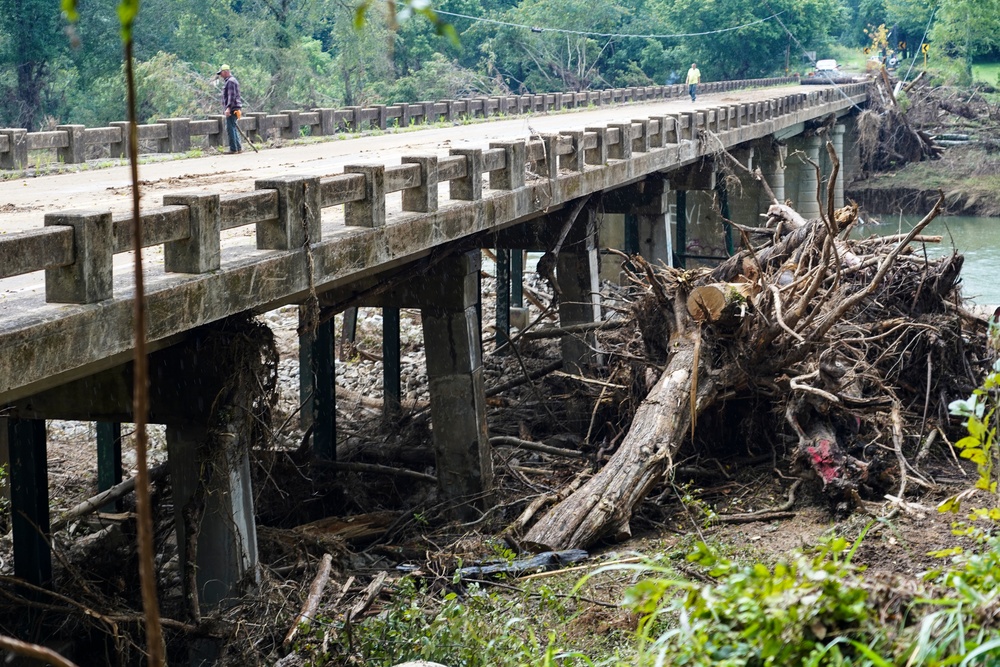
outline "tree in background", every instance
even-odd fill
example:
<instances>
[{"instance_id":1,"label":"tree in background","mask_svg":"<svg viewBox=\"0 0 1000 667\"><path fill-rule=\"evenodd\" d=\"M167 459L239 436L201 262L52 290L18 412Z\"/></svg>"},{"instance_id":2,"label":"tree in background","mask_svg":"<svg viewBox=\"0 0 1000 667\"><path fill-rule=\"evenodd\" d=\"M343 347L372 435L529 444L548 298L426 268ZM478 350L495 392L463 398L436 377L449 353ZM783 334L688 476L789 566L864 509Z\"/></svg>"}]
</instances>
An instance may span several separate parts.
<instances>
[{"instance_id":1,"label":"tree in background","mask_svg":"<svg viewBox=\"0 0 1000 667\"><path fill-rule=\"evenodd\" d=\"M967 81L971 81L973 59L1000 49L1000 0L942 0L937 12L931 34L932 39L946 54L964 61Z\"/></svg>"},{"instance_id":2,"label":"tree in background","mask_svg":"<svg viewBox=\"0 0 1000 667\"><path fill-rule=\"evenodd\" d=\"M514 92L523 90L536 92L557 90L576 91L608 85L602 71L615 39L579 33L620 33L627 11L611 0L525 0L518 5L500 14L498 18L505 22L531 28L480 24L466 34L482 36L480 48L486 62L500 73Z\"/></svg>"},{"instance_id":3,"label":"tree in background","mask_svg":"<svg viewBox=\"0 0 1000 667\"><path fill-rule=\"evenodd\" d=\"M4 125L36 129L45 111L43 105L46 89L46 81L50 74L52 64L65 49L66 37L63 33L61 20L49 0L0 0L0 15L5 17L0 33L0 117Z\"/></svg>"},{"instance_id":4,"label":"tree in background","mask_svg":"<svg viewBox=\"0 0 1000 667\"><path fill-rule=\"evenodd\" d=\"M689 62L697 62L707 80L745 78L764 75L783 68L787 49L796 61L803 50L821 50L832 42L832 34L838 34L847 14L845 7L837 0L766 0L762 3L755 0L654 0L677 31L688 34L706 32L710 34L679 38L678 43L688 55ZM721 29L743 25L747 27L725 32L713 32ZM780 21L775 19L754 23L779 12Z\"/></svg>"}]
</instances>

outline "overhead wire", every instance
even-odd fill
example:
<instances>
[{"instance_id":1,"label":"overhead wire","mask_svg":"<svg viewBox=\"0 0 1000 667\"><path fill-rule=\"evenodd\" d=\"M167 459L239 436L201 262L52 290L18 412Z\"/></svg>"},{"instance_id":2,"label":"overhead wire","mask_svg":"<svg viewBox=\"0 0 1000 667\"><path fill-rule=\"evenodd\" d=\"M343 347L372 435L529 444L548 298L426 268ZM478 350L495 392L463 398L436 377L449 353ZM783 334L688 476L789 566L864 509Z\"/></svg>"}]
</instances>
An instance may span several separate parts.
<instances>
[{"instance_id":1,"label":"overhead wire","mask_svg":"<svg viewBox=\"0 0 1000 667\"><path fill-rule=\"evenodd\" d=\"M801 51L803 56L815 67L816 63L816 59L806 50L804 46L799 40L788 28L781 19L776 15L774 16L781 27L791 40L793 40ZM839 84L835 81L824 70L819 70L818 73L821 77L826 79L829 84L833 85L835 90L842 96L850 102L857 110L862 111L862 108L848 95L844 92ZM764 0L764 4L773 11L767 0Z\"/></svg>"},{"instance_id":2,"label":"overhead wire","mask_svg":"<svg viewBox=\"0 0 1000 667\"><path fill-rule=\"evenodd\" d=\"M932 11L930 15L919 45L915 51L906 74L903 78L904 83L907 81L915 63L919 53L921 52L926 40L927 35L932 21L937 11L937 6Z\"/></svg>"},{"instance_id":3,"label":"overhead wire","mask_svg":"<svg viewBox=\"0 0 1000 667\"><path fill-rule=\"evenodd\" d=\"M532 26L482 17L478 17L435 9L433 13L485 23L525 29L534 32L546 32L607 38L631 38L654 39L683 38L718 34L740 30L769 21L776 18L786 10L777 13L762 19L731 27L702 32L667 34L603 33L599 32L571 30L567 29L543 27L535 25Z\"/></svg>"}]
</instances>

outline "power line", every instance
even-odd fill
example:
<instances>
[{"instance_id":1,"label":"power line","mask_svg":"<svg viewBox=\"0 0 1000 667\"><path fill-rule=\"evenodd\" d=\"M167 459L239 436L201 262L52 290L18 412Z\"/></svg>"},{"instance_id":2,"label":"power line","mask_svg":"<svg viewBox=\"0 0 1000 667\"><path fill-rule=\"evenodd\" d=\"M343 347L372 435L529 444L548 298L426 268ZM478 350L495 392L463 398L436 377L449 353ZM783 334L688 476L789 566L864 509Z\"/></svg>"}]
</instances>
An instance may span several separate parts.
<instances>
[{"instance_id":1,"label":"power line","mask_svg":"<svg viewBox=\"0 0 1000 667\"><path fill-rule=\"evenodd\" d=\"M731 27L703 32L668 34L640 34L618 33L606 33L531 26L481 17L477 17L435 9L434 13L453 17L466 19L478 22L525 29L534 32L547 32L607 38L631 38L652 39L679 38L711 35L740 30L769 21L776 18L787 10L779 12L768 17L751 22Z\"/></svg>"},{"instance_id":2,"label":"power line","mask_svg":"<svg viewBox=\"0 0 1000 667\"><path fill-rule=\"evenodd\" d=\"M774 16L781 27L786 33L790 39L792 39L800 49L809 62L815 67L816 61L804 47L797 37L792 33L776 14ZM833 85L840 95L851 102L852 106L861 111L861 107L855 103L825 71L821 70L819 72L822 77L826 79L829 84ZM764 0L764 4L771 8L767 0Z\"/></svg>"}]
</instances>

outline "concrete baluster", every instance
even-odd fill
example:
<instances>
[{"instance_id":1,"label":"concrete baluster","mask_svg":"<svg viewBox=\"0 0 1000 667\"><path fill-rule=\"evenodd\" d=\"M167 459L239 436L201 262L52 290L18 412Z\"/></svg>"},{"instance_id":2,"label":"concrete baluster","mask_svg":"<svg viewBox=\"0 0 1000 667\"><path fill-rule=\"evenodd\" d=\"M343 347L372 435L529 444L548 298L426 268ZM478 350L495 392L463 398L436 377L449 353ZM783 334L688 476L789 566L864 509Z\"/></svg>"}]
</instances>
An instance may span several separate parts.
<instances>
[{"instance_id":1,"label":"concrete baluster","mask_svg":"<svg viewBox=\"0 0 1000 667\"><path fill-rule=\"evenodd\" d=\"M288 116L288 125L280 130L282 138L292 140L301 138L301 121L300 117L301 111L297 110L283 110L278 113Z\"/></svg>"},{"instance_id":2,"label":"concrete baluster","mask_svg":"<svg viewBox=\"0 0 1000 667\"><path fill-rule=\"evenodd\" d=\"M318 131L321 136L330 136L335 134L337 130L335 118L335 109L331 108L317 108L313 110L317 113L319 120L319 127Z\"/></svg>"},{"instance_id":3,"label":"concrete baluster","mask_svg":"<svg viewBox=\"0 0 1000 667\"><path fill-rule=\"evenodd\" d=\"M436 155L426 156L404 156L401 160L403 164L415 164L419 166L420 172L420 185L402 190L402 210L417 212L434 212L438 210L438 159Z\"/></svg>"},{"instance_id":4,"label":"concrete baluster","mask_svg":"<svg viewBox=\"0 0 1000 667\"><path fill-rule=\"evenodd\" d=\"M128 150L130 131L130 123L126 121L117 121L109 123L109 127L115 128L119 130L119 141L112 141L109 145L110 156L114 158L124 158L128 157ZM223 135L224 133L224 125L223 127Z\"/></svg>"},{"instance_id":5,"label":"concrete baluster","mask_svg":"<svg viewBox=\"0 0 1000 667\"><path fill-rule=\"evenodd\" d=\"M164 256L165 272L170 272L200 274L219 269L221 265L221 235L220 198L218 194L191 193L165 194L162 201L165 206L178 205L188 206L189 234L187 239L169 242L164 245Z\"/></svg>"},{"instance_id":6,"label":"concrete baluster","mask_svg":"<svg viewBox=\"0 0 1000 667\"><path fill-rule=\"evenodd\" d=\"M68 141L67 147L58 149L58 159L62 162L68 164L75 164L84 162L86 159L86 145L84 137L85 125L60 125L55 129L66 132Z\"/></svg>"},{"instance_id":7,"label":"concrete baluster","mask_svg":"<svg viewBox=\"0 0 1000 667\"><path fill-rule=\"evenodd\" d=\"M191 149L190 128L190 118L172 118L159 120L158 122L167 126L167 138L159 140L158 152L165 153L184 153Z\"/></svg>"},{"instance_id":8,"label":"concrete baluster","mask_svg":"<svg viewBox=\"0 0 1000 667\"><path fill-rule=\"evenodd\" d=\"M618 130L619 137L617 142L613 143L608 146L608 158L613 159L629 160L632 156L632 133L633 127L632 123L609 123L608 128L614 130Z\"/></svg>"},{"instance_id":9,"label":"concrete baluster","mask_svg":"<svg viewBox=\"0 0 1000 667\"><path fill-rule=\"evenodd\" d=\"M590 151L587 151L585 158L586 164L601 166L606 165L609 157L609 145L610 141L609 136L610 132L608 127L587 127L586 132L595 134L596 138L596 147Z\"/></svg>"},{"instance_id":10,"label":"concrete baluster","mask_svg":"<svg viewBox=\"0 0 1000 667\"><path fill-rule=\"evenodd\" d=\"M0 154L0 169L23 169L27 164L27 130L16 128L4 128L0 130L0 135L8 137L8 150Z\"/></svg>"},{"instance_id":11,"label":"concrete baluster","mask_svg":"<svg viewBox=\"0 0 1000 667\"><path fill-rule=\"evenodd\" d=\"M260 222L256 225L257 249L292 250L305 246L307 230L310 244L321 241L321 195L319 178L310 176L288 175L269 179L263 179L255 181L255 190L276 189L278 196L278 216L276 220Z\"/></svg>"},{"instance_id":12,"label":"concrete baluster","mask_svg":"<svg viewBox=\"0 0 1000 667\"><path fill-rule=\"evenodd\" d=\"M113 233L112 216L110 212L77 211L65 211L46 214L44 218L44 226L68 226L73 228L75 260L71 265L45 270L46 301L50 303L71 303L80 304L95 303L113 297Z\"/></svg>"},{"instance_id":13,"label":"concrete baluster","mask_svg":"<svg viewBox=\"0 0 1000 667\"><path fill-rule=\"evenodd\" d=\"M525 183L526 145L522 140L514 142L490 142L490 149L503 149L505 157L503 169L489 172L489 188L496 190L513 190L523 187Z\"/></svg>"},{"instance_id":14,"label":"concrete baluster","mask_svg":"<svg viewBox=\"0 0 1000 667\"><path fill-rule=\"evenodd\" d=\"M483 150L479 148L452 148L448 154L465 156L465 177L451 180L449 184L449 195L451 200L476 201L482 199Z\"/></svg>"},{"instance_id":15,"label":"concrete baluster","mask_svg":"<svg viewBox=\"0 0 1000 667\"><path fill-rule=\"evenodd\" d=\"M646 119L636 119L632 120L632 125L640 125L640 135L634 138L631 144L631 151L634 153L638 152L643 153L648 153L651 147L650 126L650 121L647 117Z\"/></svg>"},{"instance_id":16,"label":"concrete baluster","mask_svg":"<svg viewBox=\"0 0 1000 667\"><path fill-rule=\"evenodd\" d=\"M350 118L349 125L350 132L360 132L364 130L363 123L363 107L359 106L352 106L345 109L348 113Z\"/></svg>"},{"instance_id":17,"label":"concrete baluster","mask_svg":"<svg viewBox=\"0 0 1000 667\"><path fill-rule=\"evenodd\" d=\"M572 153L562 156L562 165L566 170L578 172L584 170L585 160L585 153L583 145L585 134L583 131L569 131L562 133L562 136L568 137L572 146Z\"/></svg>"},{"instance_id":18,"label":"concrete baluster","mask_svg":"<svg viewBox=\"0 0 1000 667\"><path fill-rule=\"evenodd\" d=\"M363 174L365 178L365 196L363 200L345 203L345 224L349 226L374 227L382 227L386 224L385 187L385 166L378 164L368 165L349 165L344 167L344 173L356 173Z\"/></svg>"}]
</instances>

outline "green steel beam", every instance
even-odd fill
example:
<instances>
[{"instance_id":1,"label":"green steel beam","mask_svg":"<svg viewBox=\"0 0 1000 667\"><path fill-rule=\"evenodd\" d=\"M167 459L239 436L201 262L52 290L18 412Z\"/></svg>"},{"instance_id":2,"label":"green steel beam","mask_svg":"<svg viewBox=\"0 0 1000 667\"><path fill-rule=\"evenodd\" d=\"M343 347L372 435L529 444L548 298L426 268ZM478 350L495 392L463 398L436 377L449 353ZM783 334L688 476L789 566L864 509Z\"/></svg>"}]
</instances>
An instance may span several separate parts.
<instances>
[{"instance_id":1,"label":"green steel beam","mask_svg":"<svg viewBox=\"0 0 1000 667\"><path fill-rule=\"evenodd\" d=\"M96 422L97 446L97 471L98 491L102 492L122 482L123 473L122 466L121 422ZM118 512L121 507L121 500L106 504L101 510L107 512Z\"/></svg>"},{"instance_id":2,"label":"green steel beam","mask_svg":"<svg viewBox=\"0 0 1000 667\"><path fill-rule=\"evenodd\" d=\"M36 586L50 586L52 579L51 551L49 545L50 531L45 420L7 419L7 425L10 456L11 514L13 541L14 575Z\"/></svg>"}]
</instances>

